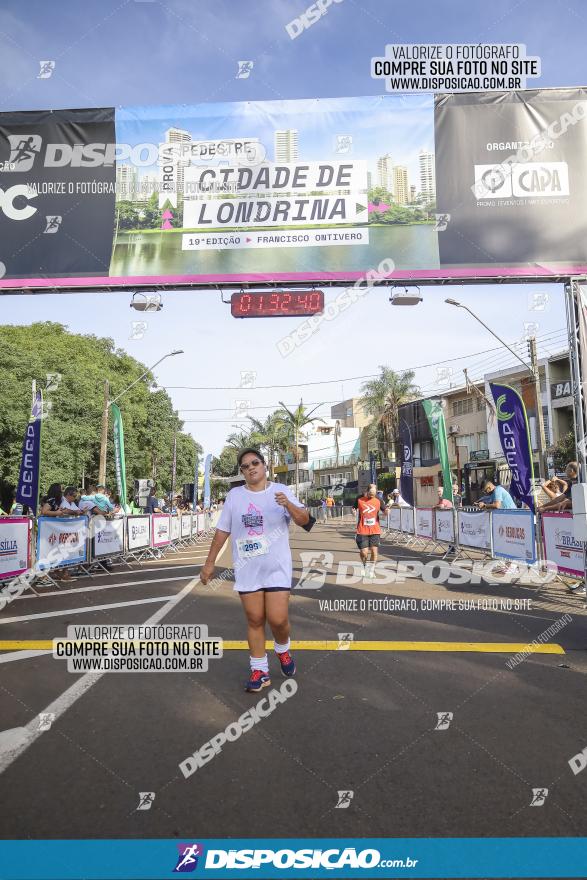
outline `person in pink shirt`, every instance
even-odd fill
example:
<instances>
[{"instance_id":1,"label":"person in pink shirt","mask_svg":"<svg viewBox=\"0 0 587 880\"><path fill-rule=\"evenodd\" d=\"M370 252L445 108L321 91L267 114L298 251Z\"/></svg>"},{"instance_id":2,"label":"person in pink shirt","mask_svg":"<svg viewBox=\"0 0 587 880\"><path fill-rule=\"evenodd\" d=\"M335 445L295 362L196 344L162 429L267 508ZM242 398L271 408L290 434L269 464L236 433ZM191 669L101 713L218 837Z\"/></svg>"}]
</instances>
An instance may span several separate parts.
<instances>
[{"instance_id":1,"label":"person in pink shirt","mask_svg":"<svg viewBox=\"0 0 587 880\"><path fill-rule=\"evenodd\" d=\"M436 509L442 509L446 510L449 509L453 509L453 504L450 500L443 497L443 487L439 485L438 490L438 504L436 505Z\"/></svg>"}]
</instances>

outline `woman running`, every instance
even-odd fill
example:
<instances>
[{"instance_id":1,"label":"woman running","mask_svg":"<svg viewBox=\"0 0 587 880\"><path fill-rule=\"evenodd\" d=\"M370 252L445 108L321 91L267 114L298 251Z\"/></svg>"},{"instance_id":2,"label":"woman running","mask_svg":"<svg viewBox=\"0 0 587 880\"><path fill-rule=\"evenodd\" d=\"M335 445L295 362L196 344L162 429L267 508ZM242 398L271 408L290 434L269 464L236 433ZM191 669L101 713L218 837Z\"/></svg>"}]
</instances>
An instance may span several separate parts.
<instances>
[{"instance_id":1,"label":"woman running","mask_svg":"<svg viewBox=\"0 0 587 880\"><path fill-rule=\"evenodd\" d=\"M235 590L239 593L247 621L251 673L245 689L253 693L271 684L265 645L265 623L268 622L274 636L274 649L280 662L282 674L289 677L295 674L296 666L290 652L290 630L288 607L292 577L292 560L289 542L289 520L303 527L309 523L309 513L287 486L267 481L265 460L259 450L247 448L238 455L238 463L247 485L232 489L226 498L200 579L205 586L213 577L216 558L230 534L235 574Z\"/></svg>"}]
</instances>

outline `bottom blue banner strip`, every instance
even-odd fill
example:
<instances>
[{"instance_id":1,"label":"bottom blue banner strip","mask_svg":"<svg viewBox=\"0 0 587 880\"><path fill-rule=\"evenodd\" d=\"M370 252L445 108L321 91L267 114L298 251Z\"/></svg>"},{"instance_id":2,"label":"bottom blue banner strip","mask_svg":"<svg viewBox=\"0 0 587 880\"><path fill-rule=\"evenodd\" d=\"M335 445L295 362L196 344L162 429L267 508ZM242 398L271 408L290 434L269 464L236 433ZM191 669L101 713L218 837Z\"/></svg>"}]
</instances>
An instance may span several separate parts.
<instances>
[{"instance_id":1,"label":"bottom blue banner strip","mask_svg":"<svg viewBox=\"0 0 587 880\"><path fill-rule=\"evenodd\" d=\"M348 877L377 878L587 878L587 838L471 838L429 839L424 838L308 839L197 839L177 840L36 840L0 841L0 880L152 880L179 876L230 878L344 878Z\"/></svg>"}]
</instances>

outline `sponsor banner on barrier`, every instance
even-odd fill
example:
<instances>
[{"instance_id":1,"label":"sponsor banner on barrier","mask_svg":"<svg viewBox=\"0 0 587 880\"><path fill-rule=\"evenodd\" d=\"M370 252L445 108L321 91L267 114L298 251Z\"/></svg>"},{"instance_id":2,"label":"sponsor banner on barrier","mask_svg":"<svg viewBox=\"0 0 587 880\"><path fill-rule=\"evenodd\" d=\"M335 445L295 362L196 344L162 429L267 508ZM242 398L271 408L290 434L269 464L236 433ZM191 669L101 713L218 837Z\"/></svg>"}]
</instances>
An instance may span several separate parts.
<instances>
[{"instance_id":1,"label":"sponsor banner on barrier","mask_svg":"<svg viewBox=\"0 0 587 880\"><path fill-rule=\"evenodd\" d=\"M194 514L192 517L191 532L192 536L197 535L198 531L198 516L200 515Z\"/></svg>"},{"instance_id":2,"label":"sponsor banner on barrier","mask_svg":"<svg viewBox=\"0 0 587 880\"><path fill-rule=\"evenodd\" d=\"M502 510L498 509L491 512L492 524L493 556L515 559L530 563L535 562L536 558L534 516L531 510Z\"/></svg>"},{"instance_id":3,"label":"sponsor banner on barrier","mask_svg":"<svg viewBox=\"0 0 587 880\"><path fill-rule=\"evenodd\" d=\"M148 515L138 515L134 516L130 516L126 518L127 526L127 547L129 551L148 548L151 544L151 517Z\"/></svg>"},{"instance_id":4,"label":"sponsor banner on barrier","mask_svg":"<svg viewBox=\"0 0 587 880\"><path fill-rule=\"evenodd\" d=\"M490 550L491 546L491 530L490 513L486 511L473 512L460 510L457 512L458 524L458 541L459 545L484 550Z\"/></svg>"},{"instance_id":5,"label":"sponsor banner on barrier","mask_svg":"<svg viewBox=\"0 0 587 880\"><path fill-rule=\"evenodd\" d=\"M172 541L177 541L180 537L181 526L180 521L180 517L176 515L171 517L171 522L170 537Z\"/></svg>"},{"instance_id":6,"label":"sponsor banner on barrier","mask_svg":"<svg viewBox=\"0 0 587 880\"><path fill-rule=\"evenodd\" d=\"M542 516L542 530L545 556L549 561L553 562L558 566L559 572L568 574L578 577L583 577L584 571L584 558L583 543L573 537L573 517L571 513L545 512Z\"/></svg>"},{"instance_id":7,"label":"sponsor banner on barrier","mask_svg":"<svg viewBox=\"0 0 587 880\"><path fill-rule=\"evenodd\" d=\"M88 517L46 517L40 516L37 521L38 526L37 549L37 565L41 571L60 566L72 565L87 562Z\"/></svg>"},{"instance_id":8,"label":"sponsor banner on barrier","mask_svg":"<svg viewBox=\"0 0 587 880\"><path fill-rule=\"evenodd\" d=\"M415 510L415 533L417 537L434 538L434 512L432 508L419 508Z\"/></svg>"},{"instance_id":9,"label":"sponsor banner on barrier","mask_svg":"<svg viewBox=\"0 0 587 880\"><path fill-rule=\"evenodd\" d=\"M27 570L30 566L30 559L29 530L30 520L26 517L0 517L0 580L16 576Z\"/></svg>"},{"instance_id":10,"label":"sponsor banner on barrier","mask_svg":"<svg viewBox=\"0 0 587 880\"><path fill-rule=\"evenodd\" d=\"M170 516L165 514L152 514L152 547L159 547L169 545L171 539L170 534L171 527L170 522Z\"/></svg>"},{"instance_id":11,"label":"sponsor banner on barrier","mask_svg":"<svg viewBox=\"0 0 587 880\"><path fill-rule=\"evenodd\" d=\"M190 536L192 532L192 518L191 514L181 514L181 537L185 538Z\"/></svg>"},{"instance_id":12,"label":"sponsor banner on barrier","mask_svg":"<svg viewBox=\"0 0 587 880\"><path fill-rule=\"evenodd\" d=\"M401 520L401 531L404 532L414 534L414 512L413 508L400 508Z\"/></svg>"},{"instance_id":13,"label":"sponsor banner on barrier","mask_svg":"<svg viewBox=\"0 0 587 880\"><path fill-rule=\"evenodd\" d=\"M455 523L454 510L449 509L447 510L435 510L435 535L437 541L453 544L456 542L455 529Z\"/></svg>"},{"instance_id":14,"label":"sponsor banner on barrier","mask_svg":"<svg viewBox=\"0 0 587 880\"><path fill-rule=\"evenodd\" d=\"M197 514L197 533L203 533L206 529L206 514Z\"/></svg>"},{"instance_id":15,"label":"sponsor banner on barrier","mask_svg":"<svg viewBox=\"0 0 587 880\"><path fill-rule=\"evenodd\" d=\"M401 512L400 508L391 508L388 512L387 517L388 515L387 525L388 529L399 531L401 530Z\"/></svg>"},{"instance_id":16,"label":"sponsor banner on barrier","mask_svg":"<svg viewBox=\"0 0 587 880\"><path fill-rule=\"evenodd\" d=\"M92 543L92 559L117 555L124 553L124 518L118 518L111 520L102 520L102 524L98 525L95 519L91 520L90 524Z\"/></svg>"}]
</instances>

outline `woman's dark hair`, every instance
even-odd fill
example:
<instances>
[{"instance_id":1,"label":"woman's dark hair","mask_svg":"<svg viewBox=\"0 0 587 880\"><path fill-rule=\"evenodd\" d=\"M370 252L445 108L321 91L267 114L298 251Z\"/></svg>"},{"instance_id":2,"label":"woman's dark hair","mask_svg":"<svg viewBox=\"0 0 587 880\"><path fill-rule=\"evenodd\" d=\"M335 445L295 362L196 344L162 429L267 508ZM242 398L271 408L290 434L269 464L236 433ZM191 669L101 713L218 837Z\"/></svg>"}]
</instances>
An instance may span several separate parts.
<instances>
[{"instance_id":1,"label":"woman's dark hair","mask_svg":"<svg viewBox=\"0 0 587 880\"><path fill-rule=\"evenodd\" d=\"M260 459L263 464L266 464L264 457L261 452L254 448L246 448L238 454L237 462L240 469L242 460L246 454L254 454Z\"/></svg>"},{"instance_id":2,"label":"woman's dark hair","mask_svg":"<svg viewBox=\"0 0 587 880\"><path fill-rule=\"evenodd\" d=\"M56 501L61 501L63 495L62 490L61 484L55 483L50 485L49 489L48 489L46 497L49 498L55 498Z\"/></svg>"}]
</instances>

